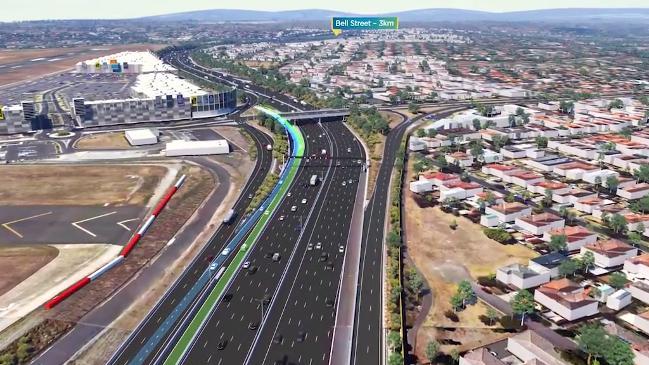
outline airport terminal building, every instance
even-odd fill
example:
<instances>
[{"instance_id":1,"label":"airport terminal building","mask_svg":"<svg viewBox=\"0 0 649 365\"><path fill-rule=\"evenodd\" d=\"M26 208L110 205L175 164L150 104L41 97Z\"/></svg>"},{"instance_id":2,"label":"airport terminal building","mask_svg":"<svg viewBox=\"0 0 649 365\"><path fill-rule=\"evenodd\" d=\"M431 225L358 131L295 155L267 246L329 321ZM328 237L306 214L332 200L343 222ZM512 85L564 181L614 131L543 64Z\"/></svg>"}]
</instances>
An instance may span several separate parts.
<instances>
[{"instance_id":1,"label":"airport terminal building","mask_svg":"<svg viewBox=\"0 0 649 365\"><path fill-rule=\"evenodd\" d=\"M40 118L36 115L34 102L28 101L24 101L19 105L15 105L0 107L0 134L10 134L25 133L44 128L41 123L44 118Z\"/></svg>"}]
</instances>

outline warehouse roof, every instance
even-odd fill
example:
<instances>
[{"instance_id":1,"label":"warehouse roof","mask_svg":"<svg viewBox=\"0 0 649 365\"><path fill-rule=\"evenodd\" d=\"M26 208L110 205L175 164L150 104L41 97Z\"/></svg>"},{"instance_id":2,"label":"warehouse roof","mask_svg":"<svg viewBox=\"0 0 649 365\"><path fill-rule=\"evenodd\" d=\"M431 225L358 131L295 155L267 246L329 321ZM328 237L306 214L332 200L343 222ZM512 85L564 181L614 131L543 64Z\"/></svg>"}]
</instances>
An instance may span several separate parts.
<instances>
[{"instance_id":1,"label":"warehouse roof","mask_svg":"<svg viewBox=\"0 0 649 365\"><path fill-rule=\"evenodd\" d=\"M145 73L148 72L163 72L174 71L175 68L165 63L150 52L139 52L127 51L79 62L78 64L84 63L88 65L93 66L98 63L101 64L105 63L109 64L114 63L118 63L122 64L125 62L129 64L137 64L142 65L141 72Z\"/></svg>"}]
</instances>

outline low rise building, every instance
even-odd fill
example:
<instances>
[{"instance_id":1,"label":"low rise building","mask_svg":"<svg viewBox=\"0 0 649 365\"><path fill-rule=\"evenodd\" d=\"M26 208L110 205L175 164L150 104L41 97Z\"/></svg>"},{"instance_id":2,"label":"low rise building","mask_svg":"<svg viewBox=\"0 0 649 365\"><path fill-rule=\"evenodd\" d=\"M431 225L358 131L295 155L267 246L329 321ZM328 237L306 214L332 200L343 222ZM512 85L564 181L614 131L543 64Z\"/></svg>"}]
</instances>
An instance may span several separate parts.
<instances>
[{"instance_id":1,"label":"low rise building","mask_svg":"<svg viewBox=\"0 0 649 365\"><path fill-rule=\"evenodd\" d=\"M553 230L548 232L544 232L543 240L549 243L553 235L566 235L566 246L567 251L573 251L580 250L584 246L588 244L594 244L597 240L597 234L581 226L576 226L572 227L565 227Z\"/></svg>"},{"instance_id":2,"label":"low rise building","mask_svg":"<svg viewBox=\"0 0 649 365\"><path fill-rule=\"evenodd\" d=\"M608 296L606 300L606 306L611 309L618 311L631 304L632 300L632 296L631 293L623 289L621 289Z\"/></svg>"},{"instance_id":3,"label":"low rise building","mask_svg":"<svg viewBox=\"0 0 649 365\"><path fill-rule=\"evenodd\" d=\"M493 227L503 223L513 222L518 217L530 215L532 211L531 207L530 207L518 202L506 203L486 207L485 212L486 214L481 217L481 224L489 227Z\"/></svg>"},{"instance_id":4,"label":"low rise building","mask_svg":"<svg viewBox=\"0 0 649 365\"><path fill-rule=\"evenodd\" d=\"M581 248L580 252L582 255L587 252L593 253L595 265L605 269L623 265L626 260L637 255L638 249L621 241L613 239L608 239L585 245Z\"/></svg>"},{"instance_id":5,"label":"low rise building","mask_svg":"<svg viewBox=\"0 0 649 365\"><path fill-rule=\"evenodd\" d=\"M539 272L533 270L526 266L519 264L511 264L497 269L496 274L496 279L506 285L519 289L527 289L536 287L550 281L550 271L546 270Z\"/></svg>"},{"instance_id":6,"label":"low rise building","mask_svg":"<svg viewBox=\"0 0 649 365\"><path fill-rule=\"evenodd\" d=\"M560 264L568 259L566 256L558 252L553 252L551 253L534 258L530 259L528 265L530 269L539 272L543 272L548 271L552 279L559 276L559 269Z\"/></svg>"},{"instance_id":7,"label":"low rise building","mask_svg":"<svg viewBox=\"0 0 649 365\"><path fill-rule=\"evenodd\" d=\"M533 214L529 216L519 217L515 219L515 224L521 229L534 235L541 235L547 232L563 228L565 225L565 219L550 213L542 213L540 214Z\"/></svg>"},{"instance_id":8,"label":"low rise building","mask_svg":"<svg viewBox=\"0 0 649 365\"><path fill-rule=\"evenodd\" d=\"M641 255L627 259L624 263L623 269L626 274L628 278L636 279L645 279L649 280L649 253L642 253Z\"/></svg>"},{"instance_id":9,"label":"low rise building","mask_svg":"<svg viewBox=\"0 0 649 365\"><path fill-rule=\"evenodd\" d=\"M520 360L524 364L566 365L567 363L562 360L560 355L555 349L553 344L545 338L532 330L528 330L508 338L507 343L506 350Z\"/></svg>"},{"instance_id":10,"label":"low rise building","mask_svg":"<svg viewBox=\"0 0 649 365\"><path fill-rule=\"evenodd\" d=\"M598 313L598 302L594 299L590 297L588 292L584 288L573 282L567 279L559 279L543 285L535 290L534 297L537 302L568 321L573 321L594 315Z\"/></svg>"}]
</instances>

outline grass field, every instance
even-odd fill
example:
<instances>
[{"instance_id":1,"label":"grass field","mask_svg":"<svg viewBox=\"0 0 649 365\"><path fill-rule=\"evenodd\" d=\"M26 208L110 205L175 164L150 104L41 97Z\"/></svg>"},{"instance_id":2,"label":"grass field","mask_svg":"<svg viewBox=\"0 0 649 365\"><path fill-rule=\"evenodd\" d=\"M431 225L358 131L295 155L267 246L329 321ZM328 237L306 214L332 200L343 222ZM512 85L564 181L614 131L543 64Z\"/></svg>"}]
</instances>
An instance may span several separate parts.
<instances>
[{"instance_id":1,"label":"grass field","mask_svg":"<svg viewBox=\"0 0 649 365\"><path fill-rule=\"evenodd\" d=\"M408 256L424 277L432 292L432 306L418 334L417 347L422 352L427 340L435 336L439 327L461 327L467 329L466 340L473 340L469 329L483 330L489 327L480 320L480 316L485 314L486 306L479 302L458 313L459 321L454 323L443 314L451 308L449 299L455 292L457 283L463 279L473 280L479 277L495 273L497 268L512 263L526 263L530 258L538 256L534 251L520 245L502 245L488 238L482 233L481 226L473 223L467 219L442 212L439 207L420 208L413 199L413 194L404 189L405 200L407 243ZM455 219L459 225L454 231L449 226Z\"/></svg>"},{"instance_id":2,"label":"grass field","mask_svg":"<svg viewBox=\"0 0 649 365\"><path fill-rule=\"evenodd\" d=\"M100 149L127 149L131 147L125 137L123 132L117 132L115 133L103 133L87 135L78 140L75 146L78 149L85 149L89 150Z\"/></svg>"},{"instance_id":3,"label":"grass field","mask_svg":"<svg viewBox=\"0 0 649 365\"><path fill-rule=\"evenodd\" d=\"M6 166L2 168L3 184L0 185L0 200L3 205L94 205L107 203L114 204L146 204L153 191L167 172L166 167L149 165L48 165L46 166Z\"/></svg>"},{"instance_id":4,"label":"grass field","mask_svg":"<svg viewBox=\"0 0 649 365\"><path fill-rule=\"evenodd\" d=\"M23 245L19 246L0 246L0 268L11 268L11 270L0 270L0 297L16 285L20 283L58 256L58 250L52 246L42 245Z\"/></svg>"}]
</instances>

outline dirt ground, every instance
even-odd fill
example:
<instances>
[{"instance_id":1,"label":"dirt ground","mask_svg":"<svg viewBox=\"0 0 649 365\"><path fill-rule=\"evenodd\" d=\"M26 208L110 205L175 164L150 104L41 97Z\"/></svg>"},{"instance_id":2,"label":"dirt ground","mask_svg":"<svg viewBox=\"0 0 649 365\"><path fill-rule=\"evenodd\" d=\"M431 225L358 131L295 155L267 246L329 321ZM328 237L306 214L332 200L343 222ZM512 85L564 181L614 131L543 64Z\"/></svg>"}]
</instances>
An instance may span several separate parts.
<instances>
[{"instance_id":1,"label":"dirt ground","mask_svg":"<svg viewBox=\"0 0 649 365\"><path fill-rule=\"evenodd\" d=\"M5 268L11 268L11 270L4 270L0 271L0 297L12 288L27 278L58 256L58 250L52 246L40 245L22 245L20 246L4 246L0 247L0 267Z\"/></svg>"},{"instance_id":2,"label":"dirt ground","mask_svg":"<svg viewBox=\"0 0 649 365\"><path fill-rule=\"evenodd\" d=\"M73 51L81 51L77 55L56 61L29 65L0 73L0 85L4 85L22 81L32 80L51 73L62 72L71 68L78 62L110 54L126 51L135 51L158 50L164 48L166 45L156 44L132 44L128 45L89 46L70 48L48 49L28 49L6 50L0 51L0 65L30 60L43 57L50 57Z\"/></svg>"},{"instance_id":3,"label":"dirt ground","mask_svg":"<svg viewBox=\"0 0 649 365\"><path fill-rule=\"evenodd\" d=\"M161 277L154 287L151 287L141 299L134 303L102 333L94 339L83 349L71 359L69 365L80 365L106 363L110 357L123 341L148 313L198 252L207 239L218 226L226 211L225 207L230 207L236 199L246 180L255 162L250 160L244 152L236 152L241 155L222 165L230 172L231 184L228 194L221 205L222 209L212 217L209 231L205 231L195 239L190 247ZM233 127L220 127L216 130L228 139L244 138L239 135L239 128Z\"/></svg>"},{"instance_id":4,"label":"dirt ground","mask_svg":"<svg viewBox=\"0 0 649 365\"><path fill-rule=\"evenodd\" d=\"M538 256L534 251L520 245L502 245L488 238L482 233L480 225L473 223L467 219L442 212L439 207L427 208L420 208L413 199L413 194L404 188L405 198L407 249L409 258L421 272L432 292L433 303L417 337L417 350L422 354L427 339L437 335L436 331L440 327L463 327L468 333L472 329L485 329L489 327L482 322L479 317L485 314L487 307L480 302L458 313L459 321L454 323L443 314L451 308L449 299L455 292L457 283L464 279L473 279L494 273L498 267L513 263L526 263L530 258ZM448 227L455 219L459 225L455 231ZM464 335L468 337L460 342L473 341L473 335Z\"/></svg>"},{"instance_id":5,"label":"dirt ground","mask_svg":"<svg viewBox=\"0 0 649 365\"><path fill-rule=\"evenodd\" d=\"M92 205L109 203L117 205L122 204L145 205L160 181L167 172L167 168L161 166L145 165L42 165L40 166L6 166L2 168L2 183L0 187L0 201L5 205Z\"/></svg>"},{"instance_id":6,"label":"dirt ground","mask_svg":"<svg viewBox=\"0 0 649 365\"><path fill-rule=\"evenodd\" d=\"M131 147L125 137L123 132L117 132L115 133L104 133L90 134L83 137L78 140L75 145L75 148L80 149L86 149L90 150L97 149L129 149Z\"/></svg>"}]
</instances>

